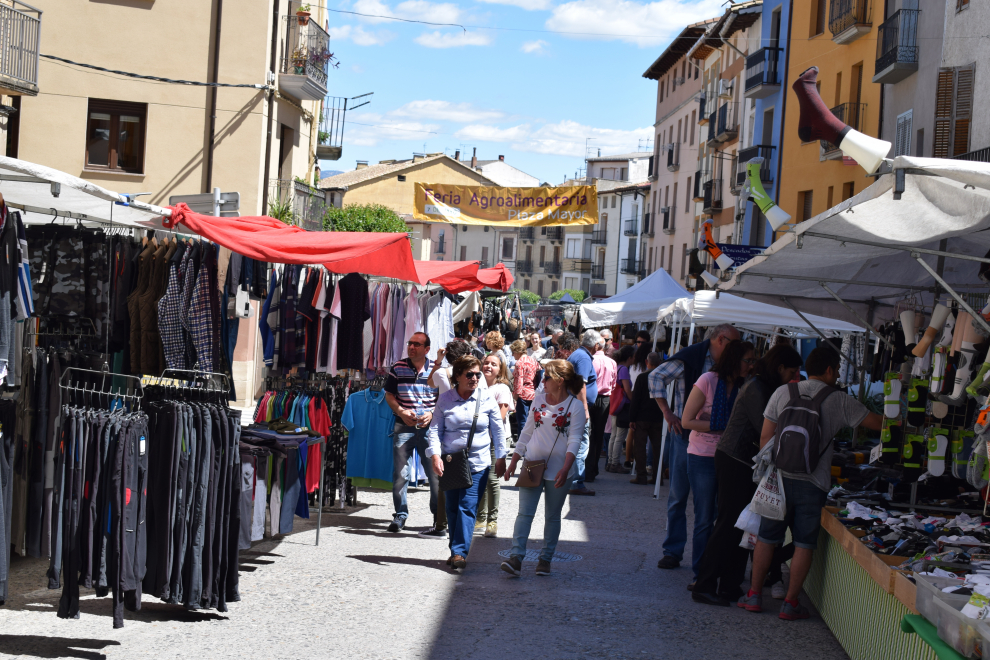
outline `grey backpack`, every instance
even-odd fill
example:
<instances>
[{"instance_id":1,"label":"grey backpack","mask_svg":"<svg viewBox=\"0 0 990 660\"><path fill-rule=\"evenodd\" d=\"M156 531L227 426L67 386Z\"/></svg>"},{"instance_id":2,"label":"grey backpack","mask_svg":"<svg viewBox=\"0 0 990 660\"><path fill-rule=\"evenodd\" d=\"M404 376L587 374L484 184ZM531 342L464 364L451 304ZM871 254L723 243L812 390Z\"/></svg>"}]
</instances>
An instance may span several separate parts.
<instances>
[{"instance_id":1,"label":"grey backpack","mask_svg":"<svg viewBox=\"0 0 990 660\"><path fill-rule=\"evenodd\" d=\"M781 471L798 474L812 474L830 444L825 443L825 450L821 449L822 440L820 408L825 399L837 390L826 385L813 398L802 396L796 383L789 383L788 388L790 399L778 417L774 453L774 464Z\"/></svg>"}]
</instances>

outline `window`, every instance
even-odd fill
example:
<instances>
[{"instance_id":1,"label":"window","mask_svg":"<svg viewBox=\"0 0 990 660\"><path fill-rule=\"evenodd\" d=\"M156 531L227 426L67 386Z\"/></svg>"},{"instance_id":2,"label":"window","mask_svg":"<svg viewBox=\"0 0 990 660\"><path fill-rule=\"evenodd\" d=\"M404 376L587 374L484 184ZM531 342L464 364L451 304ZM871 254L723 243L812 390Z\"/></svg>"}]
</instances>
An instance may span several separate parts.
<instances>
[{"instance_id":1,"label":"window","mask_svg":"<svg viewBox=\"0 0 990 660\"><path fill-rule=\"evenodd\" d=\"M406 180L406 175L401 174L396 176L399 182L405 182Z\"/></svg>"},{"instance_id":2,"label":"window","mask_svg":"<svg viewBox=\"0 0 990 660\"><path fill-rule=\"evenodd\" d=\"M540 279L542 280L538 280L537 285L537 294L541 297L545 296L544 295L544 280Z\"/></svg>"},{"instance_id":3,"label":"window","mask_svg":"<svg viewBox=\"0 0 990 660\"><path fill-rule=\"evenodd\" d=\"M909 110L897 116L896 125L894 147L894 156L907 155L911 155L912 124L913 118L913 110Z\"/></svg>"},{"instance_id":4,"label":"window","mask_svg":"<svg viewBox=\"0 0 990 660\"><path fill-rule=\"evenodd\" d=\"M832 209L833 205L834 186L829 186L827 190L827 203L826 205L827 209Z\"/></svg>"},{"instance_id":5,"label":"window","mask_svg":"<svg viewBox=\"0 0 990 660\"><path fill-rule=\"evenodd\" d=\"M577 289L578 283L578 277L564 277L564 289Z\"/></svg>"},{"instance_id":6,"label":"window","mask_svg":"<svg viewBox=\"0 0 990 660\"><path fill-rule=\"evenodd\" d=\"M88 109L85 168L133 173L143 173L147 105L143 104L94 99L90 99Z\"/></svg>"},{"instance_id":7,"label":"window","mask_svg":"<svg viewBox=\"0 0 990 660\"><path fill-rule=\"evenodd\" d=\"M551 282L551 294L557 291L558 289L558 282L555 280Z\"/></svg>"},{"instance_id":8,"label":"window","mask_svg":"<svg viewBox=\"0 0 990 660\"><path fill-rule=\"evenodd\" d=\"M680 272L680 278L683 280L686 274L687 256L687 245L685 242L682 246L682 258Z\"/></svg>"},{"instance_id":9,"label":"window","mask_svg":"<svg viewBox=\"0 0 990 660\"><path fill-rule=\"evenodd\" d=\"M611 198L611 208L616 208L616 196L613 195Z\"/></svg>"},{"instance_id":10,"label":"window","mask_svg":"<svg viewBox=\"0 0 990 660\"><path fill-rule=\"evenodd\" d=\"M648 252L648 269L653 263L653 247L649 247Z\"/></svg>"},{"instance_id":11,"label":"window","mask_svg":"<svg viewBox=\"0 0 990 660\"><path fill-rule=\"evenodd\" d=\"M581 257L581 239L577 238L568 238L566 245L566 258L576 259Z\"/></svg>"},{"instance_id":12,"label":"window","mask_svg":"<svg viewBox=\"0 0 990 660\"><path fill-rule=\"evenodd\" d=\"M974 64L963 67L940 69L938 76L933 147L932 158L951 158L968 152L973 100Z\"/></svg>"},{"instance_id":13,"label":"window","mask_svg":"<svg viewBox=\"0 0 990 660\"><path fill-rule=\"evenodd\" d=\"M19 146L19 126L21 103L21 96L13 96L11 103L14 110L7 118L7 139L5 156L12 158L17 158Z\"/></svg>"},{"instance_id":14,"label":"window","mask_svg":"<svg viewBox=\"0 0 990 660\"><path fill-rule=\"evenodd\" d=\"M618 180L624 181L628 180L627 179L627 168L620 168L620 179Z\"/></svg>"},{"instance_id":15,"label":"window","mask_svg":"<svg viewBox=\"0 0 990 660\"><path fill-rule=\"evenodd\" d=\"M665 266L665 246L661 246L660 251L660 267L662 270Z\"/></svg>"},{"instance_id":16,"label":"window","mask_svg":"<svg viewBox=\"0 0 990 660\"><path fill-rule=\"evenodd\" d=\"M854 196L854 182L847 182L843 184L843 197L842 201L845 201L849 199Z\"/></svg>"},{"instance_id":17,"label":"window","mask_svg":"<svg viewBox=\"0 0 990 660\"><path fill-rule=\"evenodd\" d=\"M813 37L824 33L827 20L827 12L828 0L814 0L811 27L809 36Z\"/></svg>"},{"instance_id":18,"label":"window","mask_svg":"<svg viewBox=\"0 0 990 660\"><path fill-rule=\"evenodd\" d=\"M687 183L685 205L685 212L688 213L690 212L691 195L692 187L692 177L688 177Z\"/></svg>"},{"instance_id":19,"label":"window","mask_svg":"<svg viewBox=\"0 0 990 660\"><path fill-rule=\"evenodd\" d=\"M514 245L515 239L512 237L503 237L502 250L502 260L510 260L514 259Z\"/></svg>"},{"instance_id":20,"label":"window","mask_svg":"<svg viewBox=\"0 0 990 660\"><path fill-rule=\"evenodd\" d=\"M546 245L541 245L539 255L539 267L543 267L545 263L546 249Z\"/></svg>"},{"instance_id":21,"label":"window","mask_svg":"<svg viewBox=\"0 0 990 660\"><path fill-rule=\"evenodd\" d=\"M489 249L486 245L482 247L481 261L487 263L488 261L489 253Z\"/></svg>"},{"instance_id":22,"label":"window","mask_svg":"<svg viewBox=\"0 0 990 660\"><path fill-rule=\"evenodd\" d=\"M810 190L806 191L802 191L798 193L799 199L799 206L801 209L800 221L804 221L810 219L812 216L813 202L813 191Z\"/></svg>"},{"instance_id":23,"label":"window","mask_svg":"<svg viewBox=\"0 0 990 660\"><path fill-rule=\"evenodd\" d=\"M467 246L460 246L460 261L466 261L467 259L466 250L467 252Z\"/></svg>"},{"instance_id":24,"label":"window","mask_svg":"<svg viewBox=\"0 0 990 660\"><path fill-rule=\"evenodd\" d=\"M523 289L526 290L530 290L530 286L531 282L529 279L525 279L524 281L523 279Z\"/></svg>"}]
</instances>

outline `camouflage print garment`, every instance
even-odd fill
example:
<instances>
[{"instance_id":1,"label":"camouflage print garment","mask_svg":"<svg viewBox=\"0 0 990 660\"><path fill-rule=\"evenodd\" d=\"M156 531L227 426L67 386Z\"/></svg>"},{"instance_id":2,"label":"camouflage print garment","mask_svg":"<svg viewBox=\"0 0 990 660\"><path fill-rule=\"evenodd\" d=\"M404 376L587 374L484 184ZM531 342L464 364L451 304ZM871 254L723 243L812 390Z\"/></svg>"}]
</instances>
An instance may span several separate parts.
<instances>
[{"instance_id":1,"label":"camouflage print garment","mask_svg":"<svg viewBox=\"0 0 990 660\"><path fill-rule=\"evenodd\" d=\"M107 238L96 235L87 237L84 243L84 250L86 261L86 297L85 302L86 316L93 321L97 336L102 338L109 328L109 306L110 284Z\"/></svg>"},{"instance_id":2,"label":"camouflage print garment","mask_svg":"<svg viewBox=\"0 0 990 660\"><path fill-rule=\"evenodd\" d=\"M86 281L84 276L86 265L82 236L70 236L36 241L29 241L31 277L38 284L34 287L35 299L35 311L40 316L86 316Z\"/></svg>"}]
</instances>

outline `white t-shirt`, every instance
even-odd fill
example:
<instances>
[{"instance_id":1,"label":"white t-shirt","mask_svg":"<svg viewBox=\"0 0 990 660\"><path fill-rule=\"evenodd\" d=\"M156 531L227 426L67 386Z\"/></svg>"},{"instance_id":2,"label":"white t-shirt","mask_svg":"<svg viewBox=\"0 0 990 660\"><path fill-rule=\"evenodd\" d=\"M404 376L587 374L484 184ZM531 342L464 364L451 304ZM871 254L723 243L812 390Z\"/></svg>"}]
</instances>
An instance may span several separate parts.
<instances>
[{"instance_id":1,"label":"white t-shirt","mask_svg":"<svg viewBox=\"0 0 990 660\"><path fill-rule=\"evenodd\" d=\"M508 405L511 412L513 404L512 394L508 386L503 383L497 383L489 387L489 390L494 397L497 404L502 405ZM503 424L507 435L511 433L507 410ZM481 381L486 381L483 377Z\"/></svg>"}]
</instances>

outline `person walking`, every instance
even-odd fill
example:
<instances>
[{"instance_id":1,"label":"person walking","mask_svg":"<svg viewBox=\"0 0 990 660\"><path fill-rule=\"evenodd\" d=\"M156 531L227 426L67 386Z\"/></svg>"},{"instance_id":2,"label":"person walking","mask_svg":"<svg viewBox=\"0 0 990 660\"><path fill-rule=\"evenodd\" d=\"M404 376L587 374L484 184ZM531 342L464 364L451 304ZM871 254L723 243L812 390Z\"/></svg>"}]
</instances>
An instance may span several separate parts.
<instances>
[{"instance_id":1,"label":"person walking","mask_svg":"<svg viewBox=\"0 0 990 660\"><path fill-rule=\"evenodd\" d=\"M576 457L575 479L569 494L573 495L594 496L596 492L585 485L585 461L589 454L589 448L591 425L589 410L589 403L597 398L597 375L593 367L592 354L580 345L576 336L572 333L567 332L560 335L556 356L566 360L573 366L574 370L584 383L584 388L576 395L584 407L585 417L585 428L582 442Z\"/></svg>"},{"instance_id":2,"label":"person walking","mask_svg":"<svg viewBox=\"0 0 990 660\"><path fill-rule=\"evenodd\" d=\"M429 429L429 442L426 452L437 478L442 477L445 470L444 458L451 460L456 452L467 450L467 458L470 468L471 484L464 488L454 488L445 492L447 518L450 532L448 565L456 570L465 568L472 540L480 493L486 482L491 465L492 445L494 449L496 475L502 476L505 468L505 446L504 429L495 400L487 390L480 390L478 386L483 377L480 361L471 355L457 359L453 365L452 380L456 386L439 397Z\"/></svg>"},{"instance_id":3,"label":"person walking","mask_svg":"<svg viewBox=\"0 0 990 660\"><path fill-rule=\"evenodd\" d=\"M633 390L628 367L632 362L635 351L634 347L626 345L622 347L614 354L617 365L616 382L610 402L610 410L613 420L613 427L609 443L607 454L606 472L621 473L628 473L629 469L623 466L625 456L626 438L629 432L630 412Z\"/></svg>"},{"instance_id":4,"label":"person walking","mask_svg":"<svg viewBox=\"0 0 990 660\"><path fill-rule=\"evenodd\" d=\"M658 352L650 352L647 357L646 363L648 368L640 374L634 384L632 400L629 412L629 433L633 435L636 474L629 482L638 485L655 484L660 468L662 434L664 419L656 400L650 397L649 382L650 371L660 365L661 357ZM652 468L652 474L648 476L648 458L647 445L648 441L652 447L652 460L649 464Z\"/></svg>"},{"instance_id":5,"label":"person walking","mask_svg":"<svg viewBox=\"0 0 990 660\"><path fill-rule=\"evenodd\" d=\"M831 485L831 464L834 436L844 427L862 426L867 429L877 431L881 428L883 416L871 412L855 398L834 388L839 372L840 357L831 347L819 346L810 353L805 363L808 380L799 383L782 385L771 396L765 411L760 440L761 448L777 435L777 421L794 394L792 386L803 399L813 399L825 388L834 389L820 405L820 446L816 448L820 453L816 469L810 474L789 473L782 470L778 471L785 496L786 508L785 519L780 521L763 518L754 552L750 590L736 604L750 612L762 612L762 590L773 559L775 546L783 542L787 528L790 528L795 550L791 564L789 585L779 615L784 620L808 619L810 615L807 609L799 604L798 597L810 568L820 530L821 512Z\"/></svg>"},{"instance_id":6,"label":"person walking","mask_svg":"<svg viewBox=\"0 0 990 660\"><path fill-rule=\"evenodd\" d=\"M437 399L437 389L427 383L434 364L427 356L430 346L430 338L424 333L418 332L411 335L407 343L408 356L392 365L385 383L386 401L396 417L393 432L393 495L394 517L387 531L395 533L402 531L409 513L407 495L409 481L414 477L412 460L413 452L417 452L424 467L428 464L426 451L428 446L427 436ZM436 514L438 487L436 475L428 469L424 469L429 483L431 513Z\"/></svg>"},{"instance_id":7,"label":"person walking","mask_svg":"<svg viewBox=\"0 0 990 660\"><path fill-rule=\"evenodd\" d=\"M512 406L512 396L509 386L509 373L500 353L490 353L482 362L482 372L489 392L494 398L497 404L506 442L511 435L507 415ZM475 531L482 531L486 537L492 538L497 536L497 524L500 489L499 477L489 470L488 481L479 498L478 510L475 527ZM492 464L495 464L494 447L492 444Z\"/></svg>"},{"instance_id":8,"label":"person walking","mask_svg":"<svg viewBox=\"0 0 990 660\"><path fill-rule=\"evenodd\" d=\"M532 401L535 395L535 384L534 379L537 372L541 369L537 360L526 354L526 343L520 339L513 342L510 347L516 362L513 374L513 393L516 398L516 423L520 431L525 425Z\"/></svg>"},{"instance_id":9,"label":"person walking","mask_svg":"<svg viewBox=\"0 0 990 660\"><path fill-rule=\"evenodd\" d=\"M604 328L599 332L603 340L603 345L602 350L607 357L615 359L614 354L618 349L613 342L613 336L611 330L607 328Z\"/></svg>"},{"instance_id":10,"label":"person walking","mask_svg":"<svg viewBox=\"0 0 990 660\"><path fill-rule=\"evenodd\" d=\"M544 546L540 553L536 571L537 576L550 576L552 560L561 529L561 512L574 471L576 458L583 440L585 425L585 412L583 403L577 396L585 387L584 381L575 371L571 364L563 360L551 360L545 366L544 391L535 396L531 412L517 442L509 465L505 472L507 482L512 476L520 459L524 459L523 470L531 465L535 468L526 472L539 480L536 486L519 486L519 508L513 531L513 544L509 558L500 565L502 570L514 576L520 575L534 516L542 497L545 509ZM537 474L541 460L545 465L541 475Z\"/></svg>"},{"instance_id":11,"label":"person walking","mask_svg":"<svg viewBox=\"0 0 990 660\"><path fill-rule=\"evenodd\" d=\"M715 520L717 487L714 462L715 450L733 408L740 387L749 375L756 360L751 342L731 341L723 350L711 370L698 378L685 403L681 421L682 427L690 431L687 453L687 470L690 487L693 494L693 556L692 566L696 580L700 562Z\"/></svg>"},{"instance_id":12,"label":"person walking","mask_svg":"<svg viewBox=\"0 0 990 660\"><path fill-rule=\"evenodd\" d=\"M734 526L740 515L748 505L756 491L756 485L753 481L753 458L759 450L759 441L763 425L763 413L772 394L779 387L795 378L802 363L801 355L789 345L777 344L754 365L754 375L740 389L726 427L718 443L714 457L716 477L718 487L716 520L700 564L698 577L692 596L696 602L725 606L738 600L743 594L741 587L749 554L740 544L741 532Z\"/></svg>"},{"instance_id":13,"label":"person walking","mask_svg":"<svg viewBox=\"0 0 990 660\"><path fill-rule=\"evenodd\" d=\"M592 355L592 364L596 375L597 397L593 402L589 399L589 411L591 415L591 432L588 456L585 463L585 482L594 482L599 473L599 463L603 449L607 449L604 443L605 430L610 412L610 398L616 385L617 365L613 359L605 355L603 348L605 342L597 330L586 330L582 337L582 347Z\"/></svg>"},{"instance_id":14,"label":"person walking","mask_svg":"<svg viewBox=\"0 0 990 660\"><path fill-rule=\"evenodd\" d=\"M681 425L681 416L688 393L702 374L709 371L727 344L740 338L738 331L730 323L711 327L708 333L709 337L680 351L649 373L650 396L655 400L669 426L668 438L669 456L667 462L670 473L670 486L668 494L668 529L663 545L663 556L658 563L658 569L673 569L678 567L682 558L687 539L686 505L690 489L687 471L688 432L684 431ZM667 400L667 385L674 385L670 404Z\"/></svg>"}]
</instances>

